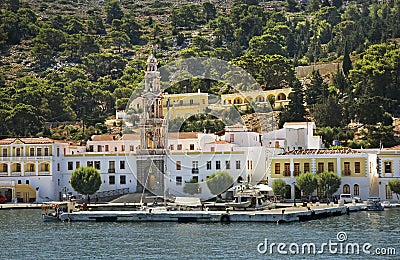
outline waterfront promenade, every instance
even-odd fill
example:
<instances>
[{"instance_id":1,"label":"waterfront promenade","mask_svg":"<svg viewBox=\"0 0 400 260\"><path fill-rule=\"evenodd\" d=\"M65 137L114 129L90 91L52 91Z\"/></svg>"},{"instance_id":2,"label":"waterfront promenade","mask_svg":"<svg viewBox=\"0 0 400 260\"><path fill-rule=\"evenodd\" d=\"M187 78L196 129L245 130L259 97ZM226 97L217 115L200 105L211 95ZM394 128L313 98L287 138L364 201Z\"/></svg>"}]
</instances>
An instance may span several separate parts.
<instances>
[{"instance_id":1,"label":"waterfront promenade","mask_svg":"<svg viewBox=\"0 0 400 260\"><path fill-rule=\"evenodd\" d=\"M40 209L42 204L40 203L6 203L4 204L0 204L0 210L21 209Z\"/></svg>"}]
</instances>

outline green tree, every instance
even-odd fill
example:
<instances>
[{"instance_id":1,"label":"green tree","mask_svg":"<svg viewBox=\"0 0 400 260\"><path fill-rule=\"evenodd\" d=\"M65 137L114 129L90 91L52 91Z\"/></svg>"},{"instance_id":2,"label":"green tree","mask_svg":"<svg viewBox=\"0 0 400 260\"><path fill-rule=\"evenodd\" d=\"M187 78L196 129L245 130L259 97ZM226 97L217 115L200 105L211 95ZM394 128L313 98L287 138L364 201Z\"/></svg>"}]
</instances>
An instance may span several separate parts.
<instances>
[{"instance_id":1,"label":"green tree","mask_svg":"<svg viewBox=\"0 0 400 260\"><path fill-rule=\"evenodd\" d=\"M108 2L105 8L106 14L106 23L111 24L114 19L122 19L124 15L124 14L120 6L120 1L118 0L112 0Z\"/></svg>"},{"instance_id":2,"label":"green tree","mask_svg":"<svg viewBox=\"0 0 400 260\"><path fill-rule=\"evenodd\" d=\"M347 122L343 122L343 113L342 108L339 103L337 99L333 97L329 97L321 103L317 104L314 105L312 111L312 115L315 120L316 124L317 125L321 127L329 126L334 127L336 127L344 125Z\"/></svg>"},{"instance_id":3,"label":"green tree","mask_svg":"<svg viewBox=\"0 0 400 260\"><path fill-rule=\"evenodd\" d=\"M211 174L211 175L207 177L206 182L208 187L213 195L218 195L226 191L233 184L234 180L233 178L228 172L224 171L218 171L217 173Z\"/></svg>"},{"instance_id":4,"label":"green tree","mask_svg":"<svg viewBox=\"0 0 400 260\"><path fill-rule=\"evenodd\" d=\"M271 55L276 54L284 56L287 56L286 48L284 46L285 42L284 44L282 37L278 37L277 35L265 34L261 35L263 36L255 36L250 40L249 45L249 51L251 55L262 55L269 54Z\"/></svg>"},{"instance_id":5,"label":"green tree","mask_svg":"<svg viewBox=\"0 0 400 260\"><path fill-rule=\"evenodd\" d=\"M176 38L176 42L178 46L182 45L184 43L185 39L184 35L182 33L178 33Z\"/></svg>"},{"instance_id":6,"label":"green tree","mask_svg":"<svg viewBox=\"0 0 400 260\"><path fill-rule=\"evenodd\" d=\"M284 180L280 179L277 179L273 181L272 186L273 191L275 195L281 195L279 196L284 197L286 193L286 182Z\"/></svg>"},{"instance_id":7,"label":"green tree","mask_svg":"<svg viewBox=\"0 0 400 260\"><path fill-rule=\"evenodd\" d=\"M217 12L215 7L213 3L209 2L204 2L202 6L203 6L203 10L205 17L206 21L211 21L209 20L215 19Z\"/></svg>"},{"instance_id":8,"label":"green tree","mask_svg":"<svg viewBox=\"0 0 400 260\"><path fill-rule=\"evenodd\" d=\"M303 193L303 194L308 196L312 194L317 188L318 184L317 178L316 178L315 174L309 172L307 173L303 173L296 177L296 185Z\"/></svg>"},{"instance_id":9,"label":"green tree","mask_svg":"<svg viewBox=\"0 0 400 260\"><path fill-rule=\"evenodd\" d=\"M126 33L127 36L129 37L131 45L132 44L138 44L140 43L140 39L142 35L142 31L141 33L142 28L141 26L131 14L130 16L126 17L125 16L122 20L121 30Z\"/></svg>"},{"instance_id":10,"label":"green tree","mask_svg":"<svg viewBox=\"0 0 400 260\"><path fill-rule=\"evenodd\" d=\"M88 29L87 30L89 34L98 34L102 35L106 33L102 18L99 14L96 14L89 18L90 19L86 22L88 23L87 25Z\"/></svg>"},{"instance_id":11,"label":"green tree","mask_svg":"<svg viewBox=\"0 0 400 260\"><path fill-rule=\"evenodd\" d=\"M306 112L304 104L304 93L302 87L302 86L299 80L294 81L293 90L289 97L290 101L288 106L284 108L284 109L279 115L279 127L281 128L285 122L302 122L306 121Z\"/></svg>"},{"instance_id":12,"label":"green tree","mask_svg":"<svg viewBox=\"0 0 400 260\"><path fill-rule=\"evenodd\" d=\"M343 68L343 72L347 77L349 74L349 73L353 66L352 65L352 61L351 61L348 49L347 43L346 41L345 48L343 59L343 63L342 68Z\"/></svg>"},{"instance_id":13,"label":"green tree","mask_svg":"<svg viewBox=\"0 0 400 260\"><path fill-rule=\"evenodd\" d=\"M391 191L396 194L398 199L399 199L400 189L400 181L397 179L393 179L395 180L389 180L388 182L388 186L389 186Z\"/></svg>"},{"instance_id":14,"label":"green tree","mask_svg":"<svg viewBox=\"0 0 400 260\"><path fill-rule=\"evenodd\" d=\"M130 40L128 36L125 32L117 31L113 31L107 36L111 37L109 39L112 44L118 48L118 53L122 52L121 51L121 48L124 47L128 46Z\"/></svg>"},{"instance_id":15,"label":"green tree","mask_svg":"<svg viewBox=\"0 0 400 260\"><path fill-rule=\"evenodd\" d=\"M322 172L317 175L318 185L323 191L326 199L330 198L339 188L341 184L341 179L336 173L330 172Z\"/></svg>"},{"instance_id":16,"label":"green tree","mask_svg":"<svg viewBox=\"0 0 400 260\"><path fill-rule=\"evenodd\" d=\"M200 193L199 191L200 187L199 183L195 180L193 178L190 182L186 182L183 188L183 192L188 194L192 195Z\"/></svg>"},{"instance_id":17,"label":"green tree","mask_svg":"<svg viewBox=\"0 0 400 260\"><path fill-rule=\"evenodd\" d=\"M299 11L298 4L298 2L294 0L286 0L286 10L289 12L295 12Z\"/></svg>"},{"instance_id":18,"label":"green tree","mask_svg":"<svg viewBox=\"0 0 400 260\"><path fill-rule=\"evenodd\" d=\"M313 70L311 74L307 76L308 80L305 85L306 85L306 93L305 100L309 108L312 108L313 105L323 103L323 101L325 101L329 94L328 89L328 84L326 83L318 70Z\"/></svg>"},{"instance_id":19,"label":"green tree","mask_svg":"<svg viewBox=\"0 0 400 260\"><path fill-rule=\"evenodd\" d=\"M102 183L101 177L99 171L92 167L83 167L83 166L74 170L71 175L70 182L71 185L74 190L80 194L91 195L98 191Z\"/></svg>"},{"instance_id":20,"label":"green tree","mask_svg":"<svg viewBox=\"0 0 400 260\"><path fill-rule=\"evenodd\" d=\"M83 63L87 71L93 78L95 80L103 76L110 75L113 79L120 77L122 74L127 62L122 56L105 53L93 53L83 58Z\"/></svg>"},{"instance_id":21,"label":"green tree","mask_svg":"<svg viewBox=\"0 0 400 260\"><path fill-rule=\"evenodd\" d=\"M198 5L190 4L192 5L186 4L182 4L177 8L173 8L171 14L170 18L171 22L174 27L186 27L191 28L199 22L199 18L198 15L202 13Z\"/></svg>"},{"instance_id":22,"label":"green tree","mask_svg":"<svg viewBox=\"0 0 400 260\"><path fill-rule=\"evenodd\" d=\"M387 147L385 148L391 147L397 144L396 140L394 138L394 133L392 125L387 126L380 124L378 125L371 125L367 126L367 132L366 136L369 147L367 148L378 148Z\"/></svg>"},{"instance_id":23,"label":"green tree","mask_svg":"<svg viewBox=\"0 0 400 260\"><path fill-rule=\"evenodd\" d=\"M364 112L366 114L359 118L361 123L374 124L381 122L383 113L386 112L393 114L397 113L400 102L398 98L400 95L400 90L398 87L400 80L400 49L396 44L389 43L372 45L363 53L362 58L355 62L353 68L350 72L349 77L354 86L352 91L358 98L356 103L357 115ZM376 111L365 109L367 105L371 108L375 109ZM372 112L372 117L365 116Z\"/></svg>"},{"instance_id":24,"label":"green tree","mask_svg":"<svg viewBox=\"0 0 400 260\"><path fill-rule=\"evenodd\" d=\"M343 1L341 0L332 0L332 5L336 7L336 8L340 8L343 4Z\"/></svg>"}]
</instances>

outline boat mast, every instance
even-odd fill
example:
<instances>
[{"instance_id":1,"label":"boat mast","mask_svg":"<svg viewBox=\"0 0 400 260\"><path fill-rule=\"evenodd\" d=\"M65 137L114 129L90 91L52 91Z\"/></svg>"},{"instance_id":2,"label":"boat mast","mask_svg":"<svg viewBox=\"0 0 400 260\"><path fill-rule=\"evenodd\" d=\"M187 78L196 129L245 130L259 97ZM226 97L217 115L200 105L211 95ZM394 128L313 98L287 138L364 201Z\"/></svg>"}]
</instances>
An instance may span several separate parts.
<instances>
[{"instance_id":1,"label":"boat mast","mask_svg":"<svg viewBox=\"0 0 400 260\"><path fill-rule=\"evenodd\" d=\"M168 133L169 129L168 128L169 124L170 102L170 98L168 98L167 103L167 111L165 121L165 151L164 170L164 197L164 204L166 205L167 188L166 186L168 182L167 181L167 177L168 172L167 169L168 151Z\"/></svg>"}]
</instances>

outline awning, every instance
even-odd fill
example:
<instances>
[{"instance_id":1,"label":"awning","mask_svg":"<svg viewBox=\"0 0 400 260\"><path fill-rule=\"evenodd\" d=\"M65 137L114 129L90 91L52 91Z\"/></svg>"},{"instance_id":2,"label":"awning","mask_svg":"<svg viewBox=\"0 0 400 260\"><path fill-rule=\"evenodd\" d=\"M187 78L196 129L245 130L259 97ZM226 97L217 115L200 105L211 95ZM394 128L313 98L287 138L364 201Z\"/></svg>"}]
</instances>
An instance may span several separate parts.
<instances>
[{"instance_id":1,"label":"awning","mask_svg":"<svg viewBox=\"0 0 400 260\"><path fill-rule=\"evenodd\" d=\"M176 197L175 200L176 205L181 206L182 206L198 207L202 205L200 199L201 198L187 197Z\"/></svg>"},{"instance_id":2,"label":"awning","mask_svg":"<svg viewBox=\"0 0 400 260\"><path fill-rule=\"evenodd\" d=\"M267 185L265 184L257 184L259 185L255 185L254 188L260 190L258 191L270 192L268 191L273 191L273 189Z\"/></svg>"}]
</instances>

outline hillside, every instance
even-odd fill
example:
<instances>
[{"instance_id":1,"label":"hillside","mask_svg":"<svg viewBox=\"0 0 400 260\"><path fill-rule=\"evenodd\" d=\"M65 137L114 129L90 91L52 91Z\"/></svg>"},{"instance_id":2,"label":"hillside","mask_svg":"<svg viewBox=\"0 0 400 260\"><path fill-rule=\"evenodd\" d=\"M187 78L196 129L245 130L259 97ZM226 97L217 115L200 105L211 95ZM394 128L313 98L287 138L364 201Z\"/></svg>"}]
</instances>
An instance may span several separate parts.
<instances>
[{"instance_id":1,"label":"hillside","mask_svg":"<svg viewBox=\"0 0 400 260\"><path fill-rule=\"evenodd\" d=\"M45 136L80 140L95 132L106 132L105 119L115 114L115 109L124 109L132 91L143 78L144 62L151 51L155 51L161 65L180 58L199 57L211 57L226 60L245 69L256 79L263 89L290 87L297 89L292 98L292 105L282 113L281 122L311 118L321 127L343 127L353 120L370 126L391 126L391 117L399 117L399 91L397 85L398 65L398 47L392 39L400 37L400 0L393 0L383 4L377 1L352 1L344 3L340 0L312 1L306 5L291 0L283 1L223 1L197 2L113 0L40 0L36 1L18 0L1 0L0 5L0 46L1 50L0 65L0 120L5 123L0 128L0 136ZM185 86L186 91L200 91L218 94L232 92L230 88L220 83L194 79L180 82L169 89L169 93L180 93ZM74 121L86 126L86 131L76 126L71 129L47 129L48 125ZM302 88L296 88L298 81L296 75L306 79ZM330 73L331 79L328 83L322 77L326 68ZM337 62L343 62L343 70L337 70ZM379 74L372 71L370 66L378 68ZM371 106L380 108L369 111Z\"/></svg>"}]
</instances>

